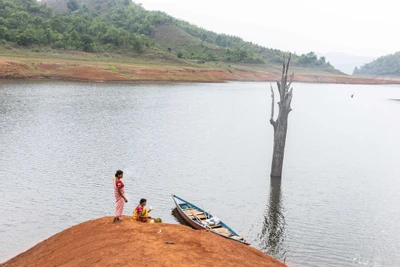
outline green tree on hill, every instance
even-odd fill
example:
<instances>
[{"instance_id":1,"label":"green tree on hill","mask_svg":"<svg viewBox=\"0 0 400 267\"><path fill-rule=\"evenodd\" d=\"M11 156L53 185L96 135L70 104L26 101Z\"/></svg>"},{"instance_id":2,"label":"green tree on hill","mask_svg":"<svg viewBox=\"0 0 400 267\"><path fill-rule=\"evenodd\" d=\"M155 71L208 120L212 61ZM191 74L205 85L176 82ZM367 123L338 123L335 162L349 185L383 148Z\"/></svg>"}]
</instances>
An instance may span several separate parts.
<instances>
[{"instance_id":1,"label":"green tree on hill","mask_svg":"<svg viewBox=\"0 0 400 267\"><path fill-rule=\"evenodd\" d=\"M94 52L94 41L91 35L85 34L84 33L81 37L82 47L83 51L88 52Z\"/></svg>"},{"instance_id":2,"label":"green tree on hill","mask_svg":"<svg viewBox=\"0 0 400 267\"><path fill-rule=\"evenodd\" d=\"M9 29L4 26L2 24L0 27L0 40L5 40L9 39L8 30Z\"/></svg>"},{"instance_id":3,"label":"green tree on hill","mask_svg":"<svg viewBox=\"0 0 400 267\"><path fill-rule=\"evenodd\" d=\"M68 10L71 12L78 10L80 6L79 5L78 1L76 0L68 0L67 5Z\"/></svg>"},{"instance_id":4,"label":"green tree on hill","mask_svg":"<svg viewBox=\"0 0 400 267\"><path fill-rule=\"evenodd\" d=\"M353 72L353 75L359 75L382 76L400 76L400 52L396 52L396 53L381 57L375 60L370 63L364 65L359 68L355 68Z\"/></svg>"}]
</instances>

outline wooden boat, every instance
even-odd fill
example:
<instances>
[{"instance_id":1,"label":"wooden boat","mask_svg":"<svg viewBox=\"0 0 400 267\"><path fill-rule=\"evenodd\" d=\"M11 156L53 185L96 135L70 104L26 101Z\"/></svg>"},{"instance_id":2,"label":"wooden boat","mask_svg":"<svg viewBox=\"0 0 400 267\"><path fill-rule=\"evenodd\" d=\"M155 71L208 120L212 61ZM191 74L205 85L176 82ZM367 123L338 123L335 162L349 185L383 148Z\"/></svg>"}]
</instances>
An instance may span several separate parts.
<instances>
[{"instance_id":1,"label":"wooden boat","mask_svg":"<svg viewBox=\"0 0 400 267\"><path fill-rule=\"evenodd\" d=\"M250 243L246 242L244 238L242 237L229 227L223 222L219 220L214 216L195 205L173 194L172 193L172 197L176 205L178 212L185 221L191 226L196 229L209 231L223 237L245 244L250 246ZM211 222L215 219L216 224Z\"/></svg>"}]
</instances>

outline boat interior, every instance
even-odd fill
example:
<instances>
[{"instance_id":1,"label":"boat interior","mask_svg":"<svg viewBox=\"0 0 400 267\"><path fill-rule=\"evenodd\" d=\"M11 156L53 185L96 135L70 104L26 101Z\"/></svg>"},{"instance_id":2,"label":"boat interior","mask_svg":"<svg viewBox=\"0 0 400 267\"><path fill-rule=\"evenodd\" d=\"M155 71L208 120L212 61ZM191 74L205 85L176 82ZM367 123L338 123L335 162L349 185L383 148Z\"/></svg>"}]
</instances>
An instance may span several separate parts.
<instances>
[{"instance_id":1,"label":"boat interior","mask_svg":"<svg viewBox=\"0 0 400 267\"><path fill-rule=\"evenodd\" d=\"M221 223L214 225L212 225L208 224L206 220L210 218L204 212L193 207L186 203L181 203L183 204L179 204L185 214L192 220L197 222L202 225L204 225L207 230L211 231L224 236L240 241L244 241L244 237L234 235L230 230L224 227L223 228Z\"/></svg>"}]
</instances>

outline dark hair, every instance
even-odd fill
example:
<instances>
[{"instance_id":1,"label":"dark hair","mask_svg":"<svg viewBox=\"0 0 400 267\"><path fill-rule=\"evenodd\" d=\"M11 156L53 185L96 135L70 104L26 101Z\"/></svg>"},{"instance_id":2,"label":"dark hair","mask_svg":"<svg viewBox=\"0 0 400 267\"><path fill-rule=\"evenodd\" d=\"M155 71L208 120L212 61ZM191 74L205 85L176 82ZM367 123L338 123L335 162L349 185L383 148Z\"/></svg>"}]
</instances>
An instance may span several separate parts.
<instances>
[{"instance_id":1,"label":"dark hair","mask_svg":"<svg viewBox=\"0 0 400 267\"><path fill-rule=\"evenodd\" d=\"M145 202L146 202L148 201L144 198L143 197L140 201L140 205L141 204Z\"/></svg>"},{"instance_id":2,"label":"dark hair","mask_svg":"<svg viewBox=\"0 0 400 267\"><path fill-rule=\"evenodd\" d=\"M121 170L117 170L115 176L116 177L117 177L122 174L123 174L123 171Z\"/></svg>"}]
</instances>

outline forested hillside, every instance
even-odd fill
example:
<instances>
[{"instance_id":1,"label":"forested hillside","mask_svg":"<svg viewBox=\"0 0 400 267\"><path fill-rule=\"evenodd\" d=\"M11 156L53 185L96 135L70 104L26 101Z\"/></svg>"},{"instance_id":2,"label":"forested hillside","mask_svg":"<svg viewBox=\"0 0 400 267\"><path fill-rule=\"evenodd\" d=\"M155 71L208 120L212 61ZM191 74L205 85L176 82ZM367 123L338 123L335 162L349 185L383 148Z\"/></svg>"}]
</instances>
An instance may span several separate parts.
<instances>
[{"instance_id":1,"label":"forested hillside","mask_svg":"<svg viewBox=\"0 0 400 267\"><path fill-rule=\"evenodd\" d=\"M396 52L396 53L378 58L370 63L366 64L359 68L355 68L354 72L352 73L355 75L361 75L384 76L400 76L400 52Z\"/></svg>"},{"instance_id":2,"label":"forested hillside","mask_svg":"<svg viewBox=\"0 0 400 267\"><path fill-rule=\"evenodd\" d=\"M59 50L77 50L95 53L109 52L127 54L127 56L139 56L150 52L154 55L166 58L174 58L202 63L213 61L275 65L281 64L284 53L279 50L266 48L243 40L238 37L215 33L201 28L184 21L176 19L162 12L147 11L140 4L136 4L129 0L43 0L39 2L35 0L0 0L0 45L16 46L30 48L41 48L46 47ZM331 72L338 72L323 57L319 58L311 52L300 56L296 55L292 56L292 64L299 67L316 68Z\"/></svg>"}]
</instances>

